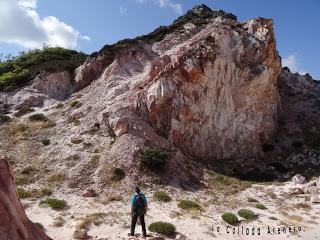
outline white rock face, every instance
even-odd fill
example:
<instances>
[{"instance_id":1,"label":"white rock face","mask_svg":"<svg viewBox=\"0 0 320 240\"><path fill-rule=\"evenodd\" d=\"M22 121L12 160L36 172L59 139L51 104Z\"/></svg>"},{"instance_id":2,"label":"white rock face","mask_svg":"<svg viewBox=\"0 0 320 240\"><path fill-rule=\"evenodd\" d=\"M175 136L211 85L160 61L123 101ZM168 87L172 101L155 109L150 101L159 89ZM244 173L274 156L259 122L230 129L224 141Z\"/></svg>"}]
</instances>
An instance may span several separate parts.
<instances>
[{"instance_id":1,"label":"white rock face","mask_svg":"<svg viewBox=\"0 0 320 240\"><path fill-rule=\"evenodd\" d=\"M293 183L297 184L301 184L305 183L305 177L300 174L295 174L297 175L293 176L292 181Z\"/></svg>"},{"instance_id":2,"label":"white rock face","mask_svg":"<svg viewBox=\"0 0 320 240\"><path fill-rule=\"evenodd\" d=\"M37 76L34 80L33 87L34 88L38 90L40 92L47 95L51 98L53 98L59 100L63 100L67 98L72 92L72 77L69 71L62 71L60 72L53 72L55 73L46 72Z\"/></svg>"},{"instance_id":3,"label":"white rock face","mask_svg":"<svg viewBox=\"0 0 320 240\"><path fill-rule=\"evenodd\" d=\"M146 90L142 92L137 109L145 113L154 127L168 137L170 141L187 153L193 156L206 159L223 159L254 156L258 154L263 144L267 143L276 131L277 108L279 104L279 97L276 86L277 78L280 72L280 59L276 51L271 20L258 18L243 24L241 28L236 31L229 26L209 24L204 29L178 44L177 36L167 37L167 41L159 42L155 48L160 56L152 62L152 70L149 74L149 82Z\"/></svg>"},{"instance_id":4,"label":"white rock face","mask_svg":"<svg viewBox=\"0 0 320 240\"><path fill-rule=\"evenodd\" d=\"M12 97L11 102L13 106L14 104L14 109L24 109L34 107L42 107L44 104L45 95L44 95L40 93L34 89L25 88L20 91L19 91Z\"/></svg>"},{"instance_id":5,"label":"white rock face","mask_svg":"<svg viewBox=\"0 0 320 240\"><path fill-rule=\"evenodd\" d=\"M319 195L313 195L312 197L311 195L310 202L315 203L320 203L320 199Z\"/></svg>"}]
</instances>

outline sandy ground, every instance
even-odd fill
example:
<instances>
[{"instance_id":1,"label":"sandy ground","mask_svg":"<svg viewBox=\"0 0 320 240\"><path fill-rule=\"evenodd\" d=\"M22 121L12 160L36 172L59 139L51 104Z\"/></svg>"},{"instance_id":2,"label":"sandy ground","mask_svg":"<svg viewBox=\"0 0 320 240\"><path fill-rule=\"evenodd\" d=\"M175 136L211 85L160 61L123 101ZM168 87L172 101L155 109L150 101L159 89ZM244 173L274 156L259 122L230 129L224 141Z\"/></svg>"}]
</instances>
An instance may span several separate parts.
<instances>
[{"instance_id":1,"label":"sandy ground","mask_svg":"<svg viewBox=\"0 0 320 240\"><path fill-rule=\"evenodd\" d=\"M296 186L289 182L278 185L255 185L245 190L235 197L225 197L225 204L222 204L204 191L188 192L172 188L166 188L173 200L168 203L159 202L153 199L151 190L144 192L149 200L149 209L146 218L147 226L156 221L166 221L175 225L178 233L182 235L182 238L195 240L220 239L320 239L320 205L308 203L305 199L298 196L290 197L286 195ZM106 213L103 222L98 226L91 224L88 230L88 234L96 239L128 239L130 225L129 202L130 196L123 196L123 200L106 203L102 203L100 197L86 198L72 194L60 193L55 193L54 197L66 200L68 204L68 208L59 211L39 205L39 200L23 200L23 204L27 206L26 211L32 221L41 223L45 228L48 235L56 240L62 240L71 239L77 225L88 215L95 213ZM257 220L249 221L239 218L242 222L236 227L229 226L220 217L223 212L228 211L236 213L241 207L253 210L258 216ZM195 210L189 211L178 209L177 204L179 199L197 199L200 203L204 210L200 211ZM265 205L269 209L263 210L255 208L255 203L249 203L246 197L253 197ZM66 220L62 227L53 227L53 221L59 216ZM296 207L298 203L306 203L311 206L307 208L300 208ZM287 233L277 233L279 227L286 229ZM141 227L137 225L136 232L141 234ZM276 228L274 232L268 233L268 225L271 229ZM246 228L250 228L250 235L246 235ZM296 230L289 233L289 227ZM256 234L252 235L253 226ZM260 235L257 235L258 228L260 228ZM232 233L234 227L236 234ZM244 233L241 232L244 227Z\"/></svg>"}]
</instances>

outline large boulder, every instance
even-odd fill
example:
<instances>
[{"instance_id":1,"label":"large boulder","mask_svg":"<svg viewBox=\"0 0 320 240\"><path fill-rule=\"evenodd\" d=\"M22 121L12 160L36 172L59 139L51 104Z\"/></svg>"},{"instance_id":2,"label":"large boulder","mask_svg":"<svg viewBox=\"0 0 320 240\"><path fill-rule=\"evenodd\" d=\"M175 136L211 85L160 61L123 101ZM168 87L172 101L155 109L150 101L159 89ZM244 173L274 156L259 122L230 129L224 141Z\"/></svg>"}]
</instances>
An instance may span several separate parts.
<instances>
[{"instance_id":1,"label":"large boulder","mask_svg":"<svg viewBox=\"0 0 320 240\"><path fill-rule=\"evenodd\" d=\"M49 240L50 238L38 227L32 222L28 218L22 206L16 191L12 174L10 170L9 164L7 160L4 156L0 156L0 221L0 239L13 240Z\"/></svg>"}]
</instances>

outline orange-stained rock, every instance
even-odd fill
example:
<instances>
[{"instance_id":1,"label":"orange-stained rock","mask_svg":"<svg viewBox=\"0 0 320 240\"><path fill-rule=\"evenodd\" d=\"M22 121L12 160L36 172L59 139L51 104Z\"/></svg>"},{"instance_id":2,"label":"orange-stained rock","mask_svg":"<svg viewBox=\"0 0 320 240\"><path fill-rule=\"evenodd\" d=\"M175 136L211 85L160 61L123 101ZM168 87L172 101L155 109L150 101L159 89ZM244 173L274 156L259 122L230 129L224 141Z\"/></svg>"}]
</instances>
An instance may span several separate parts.
<instances>
[{"instance_id":1,"label":"orange-stained rock","mask_svg":"<svg viewBox=\"0 0 320 240\"><path fill-rule=\"evenodd\" d=\"M0 239L7 240L49 240L50 238L38 227L32 222L28 218L22 206L16 191L13 178L8 161L4 156L0 156Z\"/></svg>"}]
</instances>

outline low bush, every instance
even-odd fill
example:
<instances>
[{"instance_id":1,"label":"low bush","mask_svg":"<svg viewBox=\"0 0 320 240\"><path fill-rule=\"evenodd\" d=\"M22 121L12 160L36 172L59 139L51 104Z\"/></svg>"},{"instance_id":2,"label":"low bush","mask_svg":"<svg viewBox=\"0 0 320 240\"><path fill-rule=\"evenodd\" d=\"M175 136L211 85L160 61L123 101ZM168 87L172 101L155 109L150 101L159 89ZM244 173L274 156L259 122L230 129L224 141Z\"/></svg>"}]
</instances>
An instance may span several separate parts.
<instances>
[{"instance_id":1,"label":"low bush","mask_svg":"<svg viewBox=\"0 0 320 240\"><path fill-rule=\"evenodd\" d=\"M21 174L25 174L25 175L33 173L37 171L37 169L33 166L29 166L25 167L25 168L21 170Z\"/></svg>"},{"instance_id":2,"label":"low bush","mask_svg":"<svg viewBox=\"0 0 320 240\"><path fill-rule=\"evenodd\" d=\"M139 159L140 167L144 168L149 170L156 171L162 170L166 163L166 161L168 158L170 154L169 151L160 147L154 147L146 149L140 156Z\"/></svg>"},{"instance_id":3,"label":"low bush","mask_svg":"<svg viewBox=\"0 0 320 240\"><path fill-rule=\"evenodd\" d=\"M57 110L58 109L63 108L64 105L62 104L64 103L60 103L56 105Z\"/></svg>"},{"instance_id":4,"label":"low bush","mask_svg":"<svg viewBox=\"0 0 320 240\"><path fill-rule=\"evenodd\" d=\"M259 202L259 201L251 197L248 197L247 200L249 202Z\"/></svg>"},{"instance_id":5,"label":"low bush","mask_svg":"<svg viewBox=\"0 0 320 240\"><path fill-rule=\"evenodd\" d=\"M255 205L256 208L264 210L268 208L263 204L259 203Z\"/></svg>"},{"instance_id":6,"label":"low bush","mask_svg":"<svg viewBox=\"0 0 320 240\"><path fill-rule=\"evenodd\" d=\"M44 146L46 146L50 145L50 139L44 139L42 140L41 141Z\"/></svg>"},{"instance_id":7,"label":"low bush","mask_svg":"<svg viewBox=\"0 0 320 240\"><path fill-rule=\"evenodd\" d=\"M221 217L222 217L223 220L232 225L236 224L237 222L238 224L238 217L234 214L230 212L227 212L223 213Z\"/></svg>"},{"instance_id":8,"label":"low bush","mask_svg":"<svg viewBox=\"0 0 320 240\"><path fill-rule=\"evenodd\" d=\"M84 62L87 56L86 54L72 50L62 48L58 47L45 47L41 50L37 49L26 52L23 52L18 56L14 58L10 58L6 61L0 62L0 91L12 90L16 88L21 87L25 85L35 77L38 73L45 71L50 71L48 72L66 70L72 72L73 70Z\"/></svg>"},{"instance_id":9,"label":"low bush","mask_svg":"<svg viewBox=\"0 0 320 240\"><path fill-rule=\"evenodd\" d=\"M64 209L67 205L66 201L65 200L61 200L54 198L47 198L44 200L40 201L40 205L47 205L51 207L53 209Z\"/></svg>"},{"instance_id":10,"label":"low bush","mask_svg":"<svg viewBox=\"0 0 320 240\"><path fill-rule=\"evenodd\" d=\"M39 113L38 114L34 114L28 117L29 120L31 121L35 121L46 122L50 120L43 114Z\"/></svg>"},{"instance_id":11,"label":"low bush","mask_svg":"<svg viewBox=\"0 0 320 240\"><path fill-rule=\"evenodd\" d=\"M73 108L78 108L82 106L83 104L77 100L72 100L74 101L70 102L70 107Z\"/></svg>"},{"instance_id":12,"label":"low bush","mask_svg":"<svg viewBox=\"0 0 320 240\"><path fill-rule=\"evenodd\" d=\"M71 143L75 144L79 144L83 142L83 139L81 138L72 138L71 141Z\"/></svg>"},{"instance_id":13,"label":"low bush","mask_svg":"<svg viewBox=\"0 0 320 240\"><path fill-rule=\"evenodd\" d=\"M8 116L4 114L0 113L0 125L2 125L3 124L11 121L11 118Z\"/></svg>"},{"instance_id":14,"label":"low bush","mask_svg":"<svg viewBox=\"0 0 320 240\"><path fill-rule=\"evenodd\" d=\"M65 175L60 173L57 173L52 175L48 178L48 182L51 183L60 183L65 180Z\"/></svg>"},{"instance_id":15,"label":"low bush","mask_svg":"<svg viewBox=\"0 0 320 240\"><path fill-rule=\"evenodd\" d=\"M173 224L165 222L164 222L158 221L160 222L155 222L150 225L148 229L149 229L150 232L155 232L169 237L173 236L176 230L176 228Z\"/></svg>"},{"instance_id":16,"label":"low bush","mask_svg":"<svg viewBox=\"0 0 320 240\"><path fill-rule=\"evenodd\" d=\"M172 200L170 196L169 197L168 193L161 191L156 191L158 192L154 192L153 196L157 201L166 202L170 202Z\"/></svg>"},{"instance_id":17,"label":"low bush","mask_svg":"<svg viewBox=\"0 0 320 240\"><path fill-rule=\"evenodd\" d=\"M250 220L255 219L257 217L255 213L252 211L248 209L241 209L238 211L238 215L243 218Z\"/></svg>"},{"instance_id":18,"label":"low bush","mask_svg":"<svg viewBox=\"0 0 320 240\"><path fill-rule=\"evenodd\" d=\"M32 196L31 192L28 191L22 188L18 188L16 189L18 194L20 198L25 199L23 198L28 198Z\"/></svg>"},{"instance_id":19,"label":"low bush","mask_svg":"<svg viewBox=\"0 0 320 240\"><path fill-rule=\"evenodd\" d=\"M184 209L191 209L200 210L202 209L200 205L197 203L193 201L189 200L180 200L178 204L178 207Z\"/></svg>"},{"instance_id":20,"label":"low bush","mask_svg":"<svg viewBox=\"0 0 320 240\"><path fill-rule=\"evenodd\" d=\"M123 179L124 177L125 179L125 173L123 169L119 168L115 168L112 170L112 174L113 174L111 178L112 181L119 181Z\"/></svg>"},{"instance_id":21,"label":"low bush","mask_svg":"<svg viewBox=\"0 0 320 240\"><path fill-rule=\"evenodd\" d=\"M20 117L35 111L35 110L31 108L27 108L25 109L21 109L14 113L13 115L16 117Z\"/></svg>"}]
</instances>

